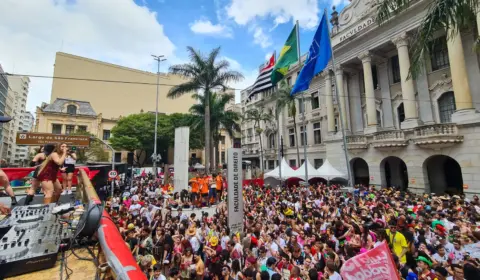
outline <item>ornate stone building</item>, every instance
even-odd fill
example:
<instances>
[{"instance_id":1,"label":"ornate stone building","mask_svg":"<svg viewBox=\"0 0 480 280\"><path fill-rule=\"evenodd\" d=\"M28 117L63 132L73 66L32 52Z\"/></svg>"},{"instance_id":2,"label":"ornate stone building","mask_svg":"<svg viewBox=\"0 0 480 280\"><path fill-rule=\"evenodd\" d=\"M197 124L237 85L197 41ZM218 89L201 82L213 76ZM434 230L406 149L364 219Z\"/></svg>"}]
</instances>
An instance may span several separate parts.
<instances>
[{"instance_id":1,"label":"ornate stone building","mask_svg":"<svg viewBox=\"0 0 480 280\"><path fill-rule=\"evenodd\" d=\"M306 142L304 138L301 114L303 109L299 98L297 105L297 128L300 141L296 141L293 131L293 117L282 114L279 127L284 140L285 158L290 164L298 166L296 145L301 144L300 155L303 162L303 144L307 144L307 156L312 164L318 166L327 158L337 169L347 172L344 154L338 106L342 106L344 125L346 131L348 156L354 182L382 186L398 186L422 193L427 192L442 193L446 191L470 193L480 193L480 108L480 56L472 50L472 44L478 36L477 31L464 31L446 41L446 31L439 30L431 44L431 51L422 59L423 71L416 79L407 79L410 65L409 44L412 34L422 21L429 1L418 1L407 10L381 26L375 23L375 1L354 0L339 13L333 12L331 20L333 26L331 42L334 50L336 69L331 67L312 80L309 90L305 92ZM266 169L277 166L276 156L278 145L274 143L271 157L267 147ZM273 106L273 99L260 95L250 106ZM287 80L291 85L298 74L298 67L293 67ZM265 138L264 147L276 136L273 129ZM339 101L336 97L335 89L339 94Z\"/></svg>"}]
</instances>

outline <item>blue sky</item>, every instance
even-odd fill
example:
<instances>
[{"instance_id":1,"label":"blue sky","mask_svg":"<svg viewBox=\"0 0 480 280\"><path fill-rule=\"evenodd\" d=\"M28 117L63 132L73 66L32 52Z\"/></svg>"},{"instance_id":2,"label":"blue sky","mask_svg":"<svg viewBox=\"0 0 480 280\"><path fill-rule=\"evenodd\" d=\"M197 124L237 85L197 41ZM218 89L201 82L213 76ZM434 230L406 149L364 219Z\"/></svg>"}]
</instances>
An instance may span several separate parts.
<instances>
[{"instance_id":1,"label":"blue sky","mask_svg":"<svg viewBox=\"0 0 480 280\"><path fill-rule=\"evenodd\" d=\"M253 83L258 73L258 68L273 51L279 51L283 45L296 20L300 22L300 38L302 54L307 50L325 8L330 16L332 5L337 5L337 12L350 0L34 0L1 0L0 5L0 17L2 21L0 28L0 38L9 38L0 45L0 63L6 72L25 74L52 76L55 53L61 51L143 70L155 72L155 64L149 54L165 55L168 60L161 70L166 71L167 65L187 62L186 47L191 46L206 53L217 46L222 46L221 56L231 62L232 68L243 73L245 80L232 86L238 89L245 88ZM49 102L52 80L32 78L27 109L32 111L43 102Z\"/></svg>"}]
</instances>

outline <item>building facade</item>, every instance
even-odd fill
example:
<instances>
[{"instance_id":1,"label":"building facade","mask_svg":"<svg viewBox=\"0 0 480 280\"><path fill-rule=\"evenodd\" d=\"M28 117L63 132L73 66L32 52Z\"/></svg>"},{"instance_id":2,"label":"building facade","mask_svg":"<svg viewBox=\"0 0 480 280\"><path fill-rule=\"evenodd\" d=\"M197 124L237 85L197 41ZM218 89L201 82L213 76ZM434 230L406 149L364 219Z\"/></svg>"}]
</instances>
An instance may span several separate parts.
<instances>
[{"instance_id":1,"label":"building facade","mask_svg":"<svg viewBox=\"0 0 480 280\"><path fill-rule=\"evenodd\" d=\"M12 116L11 112L12 112L11 106L7 107L8 96L8 92L9 86L7 76L4 74L5 73L0 63L0 114L3 115ZM8 146L8 137L10 125L8 124L0 124L0 135L1 139L0 146L0 153L1 159L5 159L7 154Z\"/></svg>"},{"instance_id":2,"label":"building facade","mask_svg":"<svg viewBox=\"0 0 480 280\"><path fill-rule=\"evenodd\" d=\"M13 119L8 124L8 133L3 133L4 138L4 142L6 153L5 158L9 165L16 166L24 166L28 160L29 156L27 147L17 146L15 142L17 132L26 130L23 128L34 120L30 119L26 121L24 119L26 115L31 116L27 114L26 107L28 97L30 82L30 78L23 76L8 76L9 87L7 100L6 101L6 111L10 112Z\"/></svg>"},{"instance_id":3,"label":"building facade","mask_svg":"<svg viewBox=\"0 0 480 280\"><path fill-rule=\"evenodd\" d=\"M421 193L463 192L467 194L479 193L480 167L480 63L479 55L471 50L474 39L478 37L477 31L465 31L446 40L446 31L439 30L431 44L430 52L422 59L423 71L416 79L408 79L410 64L409 43L415 30L420 24L426 13L428 1L418 1L409 9L379 27L375 22L375 1L354 0L339 13L333 12L331 20L333 27L331 40L334 51L336 68L329 67L313 79L308 90L304 92L305 102L304 107L299 94L297 105L297 127L299 142L295 139L293 117L281 112L279 129L284 141L284 155L289 164L298 167L296 146L300 144L300 157L303 162L303 144L307 149L307 158L318 168L327 157L331 164L346 174L349 163L352 171L352 181L357 184L370 184L384 187L395 186ZM269 148L266 148L265 166L269 169L277 165L276 157L278 150L276 131L265 129L264 145L271 146L273 156L268 158ZM244 158L253 151L259 154L257 143L248 141L256 138L251 128L245 127L243 134ZM268 92L258 96L257 100L243 107L253 106L274 107ZM286 79L292 86L298 74L300 68L293 66ZM348 163L343 155L342 126L346 135ZM305 109L305 128L301 116ZM339 115L339 105L342 110L342 116Z\"/></svg>"},{"instance_id":4,"label":"building facade","mask_svg":"<svg viewBox=\"0 0 480 280\"><path fill-rule=\"evenodd\" d=\"M54 72L54 77L64 77L68 79L53 79L50 104L59 98L88 101L104 118L114 119L143 111L155 111L155 104L157 88L157 74L103 62L65 53L57 52L55 61ZM189 109L196 101L188 94L175 99L165 97L172 86L185 82L182 78L174 75L161 73L159 84L159 112L167 114L174 113L187 113Z\"/></svg>"}]
</instances>

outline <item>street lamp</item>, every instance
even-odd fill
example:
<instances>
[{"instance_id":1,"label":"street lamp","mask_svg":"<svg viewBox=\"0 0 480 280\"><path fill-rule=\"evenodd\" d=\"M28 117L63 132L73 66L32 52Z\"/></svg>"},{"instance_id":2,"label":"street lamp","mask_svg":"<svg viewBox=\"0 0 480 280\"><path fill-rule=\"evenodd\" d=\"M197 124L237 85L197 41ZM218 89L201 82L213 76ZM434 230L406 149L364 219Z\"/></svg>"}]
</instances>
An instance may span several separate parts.
<instances>
[{"instance_id":1,"label":"street lamp","mask_svg":"<svg viewBox=\"0 0 480 280\"><path fill-rule=\"evenodd\" d=\"M159 89L160 69L160 65L162 61L166 61L166 60L163 55L158 56L154 55L151 56L157 61L157 78L156 99L156 105L155 118L154 139L154 157L152 157L153 161L153 168L154 176L155 180L158 176L157 169L157 136L158 116L158 109L159 93Z\"/></svg>"}]
</instances>

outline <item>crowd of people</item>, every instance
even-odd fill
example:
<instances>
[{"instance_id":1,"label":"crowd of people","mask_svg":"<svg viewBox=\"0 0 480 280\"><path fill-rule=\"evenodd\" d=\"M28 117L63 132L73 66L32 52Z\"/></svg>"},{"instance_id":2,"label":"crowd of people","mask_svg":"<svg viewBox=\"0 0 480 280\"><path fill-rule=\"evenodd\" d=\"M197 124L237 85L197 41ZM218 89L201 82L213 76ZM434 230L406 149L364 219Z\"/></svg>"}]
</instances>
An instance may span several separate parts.
<instances>
[{"instance_id":1,"label":"crowd of people","mask_svg":"<svg viewBox=\"0 0 480 280\"><path fill-rule=\"evenodd\" d=\"M132 188L123 190L108 200L107 207L125 240L148 279L222 279L226 280L341 279L340 269L347 260L372 249L385 242L389 245L399 276L403 279L480 279L478 251L471 249L480 245L480 202L477 195L470 200L461 195L454 196L429 194L418 195L393 189L377 189L373 187L356 187L354 193L345 193L338 185L288 186L244 186L243 192L244 206L244 232L230 232L227 221L226 184L217 184L216 176L205 177L197 175L190 183L190 194L173 193L172 186L164 186L149 176L136 178ZM197 189L198 177L223 194L213 199L203 200L201 205L192 202L198 202L198 192L204 196L208 192ZM209 206L215 207L215 214L210 215L204 210L198 215L186 209Z\"/></svg>"}]
</instances>

